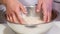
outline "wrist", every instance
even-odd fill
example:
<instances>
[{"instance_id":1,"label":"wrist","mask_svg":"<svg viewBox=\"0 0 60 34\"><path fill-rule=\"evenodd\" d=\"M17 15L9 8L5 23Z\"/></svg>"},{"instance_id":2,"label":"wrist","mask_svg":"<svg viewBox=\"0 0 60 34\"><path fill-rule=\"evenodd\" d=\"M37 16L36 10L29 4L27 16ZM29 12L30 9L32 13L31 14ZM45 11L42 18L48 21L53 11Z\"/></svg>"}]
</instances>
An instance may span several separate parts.
<instances>
[{"instance_id":1,"label":"wrist","mask_svg":"<svg viewBox=\"0 0 60 34\"><path fill-rule=\"evenodd\" d=\"M3 4L5 5L7 3L5 1L7 0L0 0L0 5Z\"/></svg>"},{"instance_id":2,"label":"wrist","mask_svg":"<svg viewBox=\"0 0 60 34\"><path fill-rule=\"evenodd\" d=\"M6 5L7 3L8 2L13 0L1 0L1 4L2 4Z\"/></svg>"},{"instance_id":3,"label":"wrist","mask_svg":"<svg viewBox=\"0 0 60 34\"><path fill-rule=\"evenodd\" d=\"M4 1L0 0L0 4L3 4L3 2Z\"/></svg>"}]
</instances>

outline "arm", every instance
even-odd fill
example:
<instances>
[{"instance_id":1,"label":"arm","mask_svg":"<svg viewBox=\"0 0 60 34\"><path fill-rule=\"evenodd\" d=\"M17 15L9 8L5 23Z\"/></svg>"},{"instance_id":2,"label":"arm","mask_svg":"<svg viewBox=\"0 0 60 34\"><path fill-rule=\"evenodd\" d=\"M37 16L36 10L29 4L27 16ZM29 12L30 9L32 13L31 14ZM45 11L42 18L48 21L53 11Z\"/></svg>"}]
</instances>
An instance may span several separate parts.
<instances>
[{"instance_id":1,"label":"arm","mask_svg":"<svg viewBox=\"0 0 60 34\"><path fill-rule=\"evenodd\" d=\"M2 0L0 0L0 5L2 2Z\"/></svg>"},{"instance_id":2,"label":"arm","mask_svg":"<svg viewBox=\"0 0 60 34\"><path fill-rule=\"evenodd\" d=\"M6 5L6 0L0 0L0 4L2 4Z\"/></svg>"}]
</instances>

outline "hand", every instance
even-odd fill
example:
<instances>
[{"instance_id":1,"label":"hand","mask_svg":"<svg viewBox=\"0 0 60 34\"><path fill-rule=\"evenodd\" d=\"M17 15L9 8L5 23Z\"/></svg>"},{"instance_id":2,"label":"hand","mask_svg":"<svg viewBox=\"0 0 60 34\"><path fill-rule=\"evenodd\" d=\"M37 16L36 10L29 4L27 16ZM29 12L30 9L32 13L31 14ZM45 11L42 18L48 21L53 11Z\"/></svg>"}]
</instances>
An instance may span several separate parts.
<instances>
[{"instance_id":1,"label":"hand","mask_svg":"<svg viewBox=\"0 0 60 34\"><path fill-rule=\"evenodd\" d=\"M52 4L53 0L38 0L37 11L38 13L41 9L42 7L43 11L43 16L44 14L43 18L44 22L50 22L51 20L51 16L52 8Z\"/></svg>"},{"instance_id":2,"label":"hand","mask_svg":"<svg viewBox=\"0 0 60 34\"><path fill-rule=\"evenodd\" d=\"M28 13L26 12L26 8L19 2L17 1L19 0L6 0L6 4L7 10L6 12L7 20L15 23L20 23L21 25L24 21L21 16L21 12L25 13L24 14Z\"/></svg>"},{"instance_id":3,"label":"hand","mask_svg":"<svg viewBox=\"0 0 60 34\"><path fill-rule=\"evenodd\" d=\"M43 18L44 22L50 22L51 21L51 17L52 9L52 4L53 0L38 0L38 2L36 10L37 12L41 11L41 7L43 10Z\"/></svg>"}]
</instances>

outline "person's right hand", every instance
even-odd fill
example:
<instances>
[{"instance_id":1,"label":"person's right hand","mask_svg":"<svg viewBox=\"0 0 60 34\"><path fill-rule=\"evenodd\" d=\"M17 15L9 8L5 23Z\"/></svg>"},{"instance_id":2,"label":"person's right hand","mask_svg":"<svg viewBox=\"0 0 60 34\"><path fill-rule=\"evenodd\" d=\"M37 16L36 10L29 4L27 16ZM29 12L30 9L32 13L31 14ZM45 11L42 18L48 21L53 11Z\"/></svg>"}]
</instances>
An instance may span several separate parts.
<instances>
[{"instance_id":1,"label":"person's right hand","mask_svg":"<svg viewBox=\"0 0 60 34\"><path fill-rule=\"evenodd\" d=\"M36 11L39 12L40 12L42 7L43 12L42 10L43 14L43 18L44 22L50 22L52 17L52 8L53 0L38 0L38 5L37 3Z\"/></svg>"},{"instance_id":2,"label":"person's right hand","mask_svg":"<svg viewBox=\"0 0 60 34\"><path fill-rule=\"evenodd\" d=\"M6 4L7 10L6 12L7 20L15 23L20 23L21 25L24 21L21 16L21 12L25 13L24 14L28 13L26 12L26 8L17 0L6 0Z\"/></svg>"}]
</instances>

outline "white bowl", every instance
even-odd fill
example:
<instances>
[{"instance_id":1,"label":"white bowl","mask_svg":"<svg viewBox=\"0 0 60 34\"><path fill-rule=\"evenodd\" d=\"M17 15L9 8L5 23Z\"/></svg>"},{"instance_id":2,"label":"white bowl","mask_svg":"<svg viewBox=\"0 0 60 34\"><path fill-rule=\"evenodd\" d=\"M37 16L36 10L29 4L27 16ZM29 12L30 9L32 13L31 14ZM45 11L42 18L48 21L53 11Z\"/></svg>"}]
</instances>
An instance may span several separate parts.
<instances>
[{"instance_id":1,"label":"white bowl","mask_svg":"<svg viewBox=\"0 0 60 34\"><path fill-rule=\"evenodd\" d=\"M7 22L7 23L9 26L10 27L17 33L20 34L45 34L49 29L50 31L50 29L53 25L53 23L50 23L37 25L37 27L33 27L31 28L27 27L24 25L16 24Z\"/></svg>"},{"instance_id":2,"label":"white bowl","mask_svg":"<svg viewBox=\"0 0 60 34\"><path fill-rule=\"evenodd\" d=\"M0 34L15 34L15 32L14 32L5 24L0 24Z\"/></svg>"},{"instance_id":3,"label":"white bowl","mask_svg":"<svg viewBox=\"0 0 60 34\"><path fill-rule=\"evenodd\" d=\"M30 21L26 20L26 23L28 25L14 24L14 23L7 22L8 25L16 32L19 34L45 34L47 31L50 30L51 27L53 26L53 23L46 23L46 24L41 24L41 23L44 23L44 22L41 22L41 23L39 22L38 25L35 25L35 23L37 23L37 20L36 21L32 21L37 18L34 18L34 19L32 18L32 19L30 19ZM38 14L35 13L35 7L33 6L33 7L30 7L31 6L27 7L27 9L30 9L26 11L29 12L28 15L30 17L31 15L32 17L36 17L37 16L38 18L37 19L41 17L40 15L42 15L41 12ZM53 13L53 16L52 17L54 17L55 14L54 14L55 12L54 13L52 12ZM41 19L38 20L41 21ZM33 22L35 22L33 23ZM31 8L31 9L30 8ZM25 16L24 16L25 17ZM32 19L33 19L33 20ZM28 22L27 21L28 21ZM28 24L27 23L28 23ZM39 23L40 23L40 24Z\"/></svg>"},{"instance_id":4,"label":"white bowl","mask_svg":"<svg viewBox=\"0 0 60 34\"><path fill-rule=\"evenodd\" d=\"M60 28L60 21L56 21L55 24L56 26Z\"/></svg>"}]
</instances>

